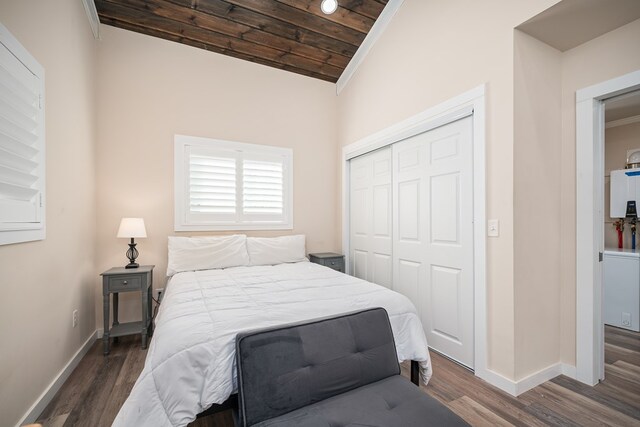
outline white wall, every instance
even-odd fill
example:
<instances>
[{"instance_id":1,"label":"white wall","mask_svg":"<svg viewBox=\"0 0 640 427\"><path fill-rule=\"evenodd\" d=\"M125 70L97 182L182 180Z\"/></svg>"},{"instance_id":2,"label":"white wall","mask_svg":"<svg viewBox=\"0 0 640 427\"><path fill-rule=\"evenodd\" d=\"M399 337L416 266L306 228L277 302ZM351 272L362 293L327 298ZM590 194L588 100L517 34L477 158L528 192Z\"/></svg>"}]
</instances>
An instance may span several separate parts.
<instances>
[{"instance_id":1,"label":"white wall","mask_svg":"<svg viewBox=\"0 0 640 427\"><path fill-rule=\"evenodd\" d=\"M515 347L516 357L515 376L517 380L560 361L560 237L559 231L561 194L558 183L560 179L561 119L561 64L562 56L561 52L526 34L516 30L514 42L515 55L514 66L514 265L515 291Z\"/></svg>"},{"instance_id":2,"label":"white wall","mask_svg":"<svg viewBox=\"0 0 640 427\"><path fill-rule=\"evenodd\" d=\"M45 69L47 230L46 240L42 241L0 246L0 407L0 426L15 425L95 330L95 175L95 108L94 81L96 57L95 43L82 3L78 0L38 1L0 1L0 20ZM72 329L72 312L75 308L79 310L79 325Z\"/></svg>"},{"instance_id":3,"label":"white wall","mask_svg":"<svg viewBox=\"0 0 640 427\"><path fill-rule=\"evenodd\" d=\"M337 156L338 150L336 129L337 101L333 84L167 41L107 26L101 26L102 39L99 44L99 73L97 83L99 127L97 158L98 212L97 273L126 263L127 240L115 238L121 216L140 216L146 220L148 239L138 239L139 263L155 264L154 287L164 286L167 257L167 236L174 235L173 134L184 134L258 144L292 147L294 156L294 227L293 231L251 232L245 234L256 235L307 234L307 251L334 251L339 249L339 230L336 218L338 195L334 190L338 181ZM139 297L132 294L122 298L121 310L124 319L140 318ZM96 278L96 324L102 328L101 282ZM212 234L202 232L182 233L182 235Z\"/></svg>"}]
</instances>

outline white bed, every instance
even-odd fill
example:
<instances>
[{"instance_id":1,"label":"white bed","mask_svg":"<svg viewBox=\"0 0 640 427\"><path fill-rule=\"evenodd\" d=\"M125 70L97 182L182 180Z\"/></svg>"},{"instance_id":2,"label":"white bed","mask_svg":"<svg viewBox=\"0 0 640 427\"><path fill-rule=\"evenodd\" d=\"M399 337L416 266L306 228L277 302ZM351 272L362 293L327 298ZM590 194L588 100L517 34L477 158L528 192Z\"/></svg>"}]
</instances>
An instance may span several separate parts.
<instances>
[{"instance_id":1,"label":"white bed","mask_svg":"<svg viewBox=\"0 0 640 427\"><path fill-rule=\"evenodd\" d=\"M389 314L396 344L399 360L415 360L420 362L421 379L426 383L431 375L431 363L422 326L414 306L405 296L382 287L310 262L300 262L271 266L252 266L178 273L169 281L156 322L156 328L148 352L144 368L131 393L114 421L114 426L183 426L194 420L196 415L216 403L222 403L236 391L235 338L238 332L337 314L372 307L384 307Z\"/></svg>"}]
</instances>

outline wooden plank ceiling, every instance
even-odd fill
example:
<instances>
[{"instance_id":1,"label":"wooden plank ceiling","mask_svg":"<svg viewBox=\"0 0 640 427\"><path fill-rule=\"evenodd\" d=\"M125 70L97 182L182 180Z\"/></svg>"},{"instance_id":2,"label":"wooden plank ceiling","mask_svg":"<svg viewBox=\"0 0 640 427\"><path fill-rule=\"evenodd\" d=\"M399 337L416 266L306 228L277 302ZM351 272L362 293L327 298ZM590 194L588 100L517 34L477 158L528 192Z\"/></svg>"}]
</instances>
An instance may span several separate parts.
<instances>
[{"instance_id":1,"label":"wooden plank ceiling","mask_svg":"<svg viewBox=\"0 0 640 427\"><path fill-rule=\"evenodd\" d=\"M388 0L338 0L339 6L337 11L330 15L322 14L318 0L95 0L101 23L173 41L331 82L336 82L385 6Z\"/></svg>"}]
</instances>

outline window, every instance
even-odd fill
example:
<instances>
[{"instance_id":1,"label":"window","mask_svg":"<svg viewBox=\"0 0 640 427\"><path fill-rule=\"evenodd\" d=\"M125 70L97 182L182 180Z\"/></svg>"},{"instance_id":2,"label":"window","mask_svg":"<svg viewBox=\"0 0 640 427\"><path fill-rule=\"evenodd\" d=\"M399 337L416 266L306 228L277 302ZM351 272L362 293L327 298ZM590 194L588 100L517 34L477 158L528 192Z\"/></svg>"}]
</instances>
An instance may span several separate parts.
<instances>
[{"instance_id":1,"label":"window","mask_svg":"<svg viewBox=\"0 0 640 427\"><path fill-rule=\"evenodd\" d=\"M45 239L45 145L44 122L44 70L17 40L0 23L0 244L6 244Z\"/></svg>"},{"instance_id":2,"label":"window","mask_svg":"<svg viewBox=\"0 0 640 427\"><path fill-rule=\"evenodd\" d=\"M292 191L293 182L291 149L218 140L180 135L175 135L175 231L228 230L293 229Z\"/></svg>"}]
</instances>

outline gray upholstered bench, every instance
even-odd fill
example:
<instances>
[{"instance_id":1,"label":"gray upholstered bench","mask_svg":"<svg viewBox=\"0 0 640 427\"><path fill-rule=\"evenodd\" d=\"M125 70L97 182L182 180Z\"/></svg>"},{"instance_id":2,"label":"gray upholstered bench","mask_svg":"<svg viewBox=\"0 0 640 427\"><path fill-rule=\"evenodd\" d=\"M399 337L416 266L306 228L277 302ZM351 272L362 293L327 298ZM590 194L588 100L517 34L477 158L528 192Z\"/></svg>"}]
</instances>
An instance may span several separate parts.
<instances>
[{"instance_id":1,"label":"gray upholstered bench","mask_svg":"<svg viewBox=\"0 0 640 427\"><path fill-rule=\"evenodd\" d=\"M302 427L377 426L382 427L467 426L465 422L438 401L422 392L408 380L401 376L391 328L386 311L382 307L334 317L239 334L236 341L239 396L239 426L292 426Z\"/></svg>"}]
</instances>

